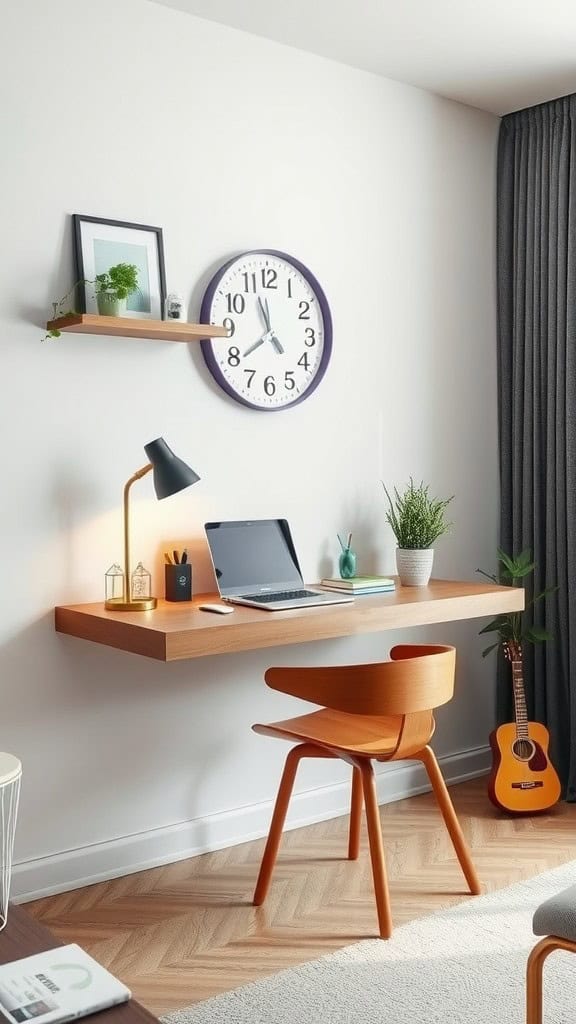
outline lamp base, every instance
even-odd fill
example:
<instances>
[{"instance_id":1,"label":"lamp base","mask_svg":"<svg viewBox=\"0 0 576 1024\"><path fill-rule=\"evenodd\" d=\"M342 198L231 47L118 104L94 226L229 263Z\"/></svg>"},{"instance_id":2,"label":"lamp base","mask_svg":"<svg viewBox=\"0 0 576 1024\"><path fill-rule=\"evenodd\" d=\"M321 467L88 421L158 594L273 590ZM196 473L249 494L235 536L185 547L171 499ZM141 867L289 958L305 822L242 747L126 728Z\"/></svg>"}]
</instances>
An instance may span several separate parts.
<instances>
[{"instance_id":1,"label":"lamp base","mask_svg":"<svg viewBox=\"0 0 576 1024\"><path fill-rule=\"evenodd\" d=\"M146 611L155 609L157 606L157 599L154 597L146 599L141 599L129 601L125 601L122 599L110 599L105 601L105 609L110 610L123 612L138 611Z\"/></svg>"}]
</instances>

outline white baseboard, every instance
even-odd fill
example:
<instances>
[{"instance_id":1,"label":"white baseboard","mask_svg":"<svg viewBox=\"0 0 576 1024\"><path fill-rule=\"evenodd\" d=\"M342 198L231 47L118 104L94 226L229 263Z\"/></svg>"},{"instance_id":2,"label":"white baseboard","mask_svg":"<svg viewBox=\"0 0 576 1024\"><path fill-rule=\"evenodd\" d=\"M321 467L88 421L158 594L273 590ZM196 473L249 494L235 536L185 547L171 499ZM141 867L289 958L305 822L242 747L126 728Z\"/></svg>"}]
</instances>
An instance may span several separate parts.
<instances>
[{"instance_id":1,"label":"white baseboard","mask_svg":"<svg viewBox=\"0 0 576 1024\"><path fill-rule=\"evenodd\" d=\"M172 825L19 863L14 866L12 881L12 899L16 902L23 902L66 891L250 841L267 835L273 802L267 801ZM341 783L299 793L293 797L286 825L288 830L349 813L350 784ZM381 767L377 780L379 803L383 804L421 793L430 789L423 767L415 762L401 762ZM439 758L446 783L454 784L479 776L489 770L491 760L489 747L480 747Z\"/></svg>"}]
</instances>

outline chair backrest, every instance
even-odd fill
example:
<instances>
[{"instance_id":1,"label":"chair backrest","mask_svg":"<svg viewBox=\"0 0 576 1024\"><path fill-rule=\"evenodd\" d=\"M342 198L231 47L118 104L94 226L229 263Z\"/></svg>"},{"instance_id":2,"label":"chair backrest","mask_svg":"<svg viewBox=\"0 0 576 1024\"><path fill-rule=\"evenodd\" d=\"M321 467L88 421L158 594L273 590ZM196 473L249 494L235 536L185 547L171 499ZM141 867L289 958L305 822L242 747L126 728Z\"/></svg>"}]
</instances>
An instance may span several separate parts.
<instances>
[{"instance_id":1,"label":"chair backrest","mask_svg":"<svg viewBox=\"0 0 576 1024\"><path fill-rule=\"evenodd\" d=\"M453 696L455 672L455 648L450 646L430 645L398 645L391 650L391 661L373 664L306 668L270 668L265 674L265 681L269 687L321 706L353 714L371 715L408 715L415 712L430 710L448 702Z\"/></svg>"}]
</instances>

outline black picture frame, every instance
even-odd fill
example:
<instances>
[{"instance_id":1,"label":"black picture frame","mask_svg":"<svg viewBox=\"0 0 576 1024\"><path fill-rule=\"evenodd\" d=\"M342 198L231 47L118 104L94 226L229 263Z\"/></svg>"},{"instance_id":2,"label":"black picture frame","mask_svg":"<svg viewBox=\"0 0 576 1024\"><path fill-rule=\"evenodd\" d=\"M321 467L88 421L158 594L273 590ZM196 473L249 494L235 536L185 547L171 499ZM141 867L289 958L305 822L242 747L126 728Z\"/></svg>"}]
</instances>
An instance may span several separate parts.
<instances>
[{"instance_id":1,"label":"black picture frame","mask_svg":"<svg viewBox=\"0 0 576 1024\"><path fill-rule=\"evenodd\" d=\"M162 228L154 226L77 214L72 214L76 280L81 281L95 277L93 262L90 261L87 247L93 239L87 237L89 229L85 229L84 225L102 225L107 229L118 228L118 243L123 243L122 233L136 232L147 233L153 236L156 256L153 279L157 280L158 288L150 291L150 312L132 311L122 314L133 318L154 319L163 319L166 294L166 277ZM78 304L82 313L94 311L92 299L87 295L86 287L82 283L78 289ZM108 229L107 234L112 234Z\"/></svg>"}]
</instances>

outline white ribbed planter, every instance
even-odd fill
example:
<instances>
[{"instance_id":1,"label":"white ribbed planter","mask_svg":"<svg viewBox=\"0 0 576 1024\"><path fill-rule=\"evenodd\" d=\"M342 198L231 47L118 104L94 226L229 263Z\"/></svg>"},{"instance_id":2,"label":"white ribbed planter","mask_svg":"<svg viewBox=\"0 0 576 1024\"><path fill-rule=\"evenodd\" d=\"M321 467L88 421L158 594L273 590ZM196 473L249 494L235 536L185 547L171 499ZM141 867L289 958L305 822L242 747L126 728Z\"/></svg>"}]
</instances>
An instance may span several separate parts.
<instances>
[{"instance_id":1,"label":"white ribbed planter","mask_svg":"<svg viewBox=\"0 0 576 1024\"><path fill-rule=\"evenodd\" d=\"M396 555L397 568L402 586L427 586L431 575L434 555L434 549L430 548L422 549L404 549L396 548Z\"/></svg>"}]
</instances>

